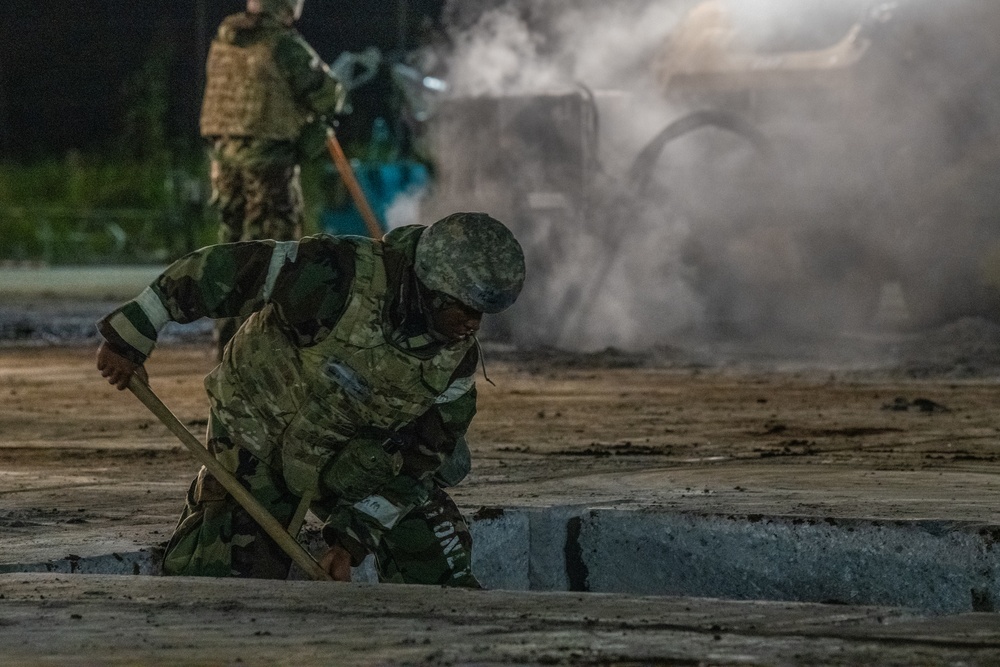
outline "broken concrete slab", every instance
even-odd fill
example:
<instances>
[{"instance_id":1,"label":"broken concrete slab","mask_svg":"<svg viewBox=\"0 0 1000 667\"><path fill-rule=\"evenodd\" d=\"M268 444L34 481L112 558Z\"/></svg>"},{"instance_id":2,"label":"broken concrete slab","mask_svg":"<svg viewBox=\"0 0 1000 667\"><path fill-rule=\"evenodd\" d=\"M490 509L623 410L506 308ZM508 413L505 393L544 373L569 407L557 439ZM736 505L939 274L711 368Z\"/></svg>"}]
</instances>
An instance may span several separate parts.
<instances>
[{"instance_id":1,"label":"broken concrete slab","mask_svg":"<svg viewBox=\"0 0 1000 667\"><path fill-rule=\"evenodd\" d=\"M474 540L473 571L486 588L516 591L565 591L805 602L906 607L934 614L995 611L1000 597L1000 527L946 521L889 521L753 515L749 516L571 507L545 508L482 508L471 515L470 526ZM33 563L0 563L0 572L46 572L128 574L156 574L159 570L156 546L135 553L74 556ZM355 581L375 582L376 578L371 561L355 571ZM318 558L325 548L315 529L306 545Z\"/></svg>"},{"instance_id":2,"label":"broken concrete slab","mask_svg":"<svg viewBox=\"0 0 1000 667\"><path fill-rule=\"evenodd\" d=\"M80 574L135 575L159 575L162 557L161 550L152 548L133 552L115 553L93 556L82 556L71 554L59 559L30 563L0 563L0 574L32 572L45 573Z\"/></svg>"},{"instance_id":3,"label":"broken concrete slab","mask_svg":"<svg viewBox=\"0 0 1000 667\"><path fill-rule=\"evenodd\" d=\"M479 511L471 527L475 539L474 570L487 587L515 590L562 590L760 600L777 600L910 607L932 614L995 610L1000 597L1000 526L941 521L889 521L753 515L728 515L607 509L533 508Z\"/></svg>"}]
</instances>

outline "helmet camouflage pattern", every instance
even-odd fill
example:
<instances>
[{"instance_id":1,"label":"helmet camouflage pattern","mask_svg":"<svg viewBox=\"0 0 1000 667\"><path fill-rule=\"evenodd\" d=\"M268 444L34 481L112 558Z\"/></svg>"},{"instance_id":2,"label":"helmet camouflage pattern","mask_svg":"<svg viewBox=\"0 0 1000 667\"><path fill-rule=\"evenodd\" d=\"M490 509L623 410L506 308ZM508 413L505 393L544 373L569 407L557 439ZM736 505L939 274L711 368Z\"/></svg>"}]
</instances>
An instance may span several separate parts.
<instances>
[{"instance_id":1,"label":"helmet camouflage pattern","mask_svg":"<svg viewBox=\"0 0 1000 667\"><path fill-rule=\"evenodd\" d=\"M469 307L484 313L498 313L513 304L521 290L525 277L525 261L521 247L508 228L485 213L455 213L435 222L422 233L415 250L415 271L418 278L427 288L449 295Z\"/></svg>"},{"instance_id":2,"label":"helmet camouflage pattern","mask_svg":"<svg viewBox=\"0 0 1000 667\"><path fill-rule=\"evenodd\" d=\"M247 0L247 10L251 12L260 12L269 13L277 16L284 12L290 12L295 19L298 19L301 14L304 0Z\"/></svg>"}]
</instances>

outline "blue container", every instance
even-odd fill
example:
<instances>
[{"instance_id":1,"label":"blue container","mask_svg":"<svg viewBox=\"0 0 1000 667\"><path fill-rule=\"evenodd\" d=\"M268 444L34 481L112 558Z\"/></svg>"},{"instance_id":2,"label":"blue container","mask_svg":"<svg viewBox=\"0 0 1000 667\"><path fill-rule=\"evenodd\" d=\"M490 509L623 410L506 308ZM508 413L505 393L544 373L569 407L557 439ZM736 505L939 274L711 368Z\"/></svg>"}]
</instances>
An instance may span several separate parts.
<instances>
[{"instance_id":1,"label":"blue container","mask_svg":"<svg viewBox=\"0 0 1000 667\"><path fill-rule=\"evenodd\" d=\"M386 214L398 196L415 196L428 185L430 178L429 172L425 165L412 161L399 161L384 163L352 161L352 166L358 181L383 231L388 231ZM340 235L350 234L368 236L368 230L356 206L349 200L341 206L325 206L320 213L320 229L327 234ZM332 164L328 169L333 172Z\"/></svg>"}]
</instances>

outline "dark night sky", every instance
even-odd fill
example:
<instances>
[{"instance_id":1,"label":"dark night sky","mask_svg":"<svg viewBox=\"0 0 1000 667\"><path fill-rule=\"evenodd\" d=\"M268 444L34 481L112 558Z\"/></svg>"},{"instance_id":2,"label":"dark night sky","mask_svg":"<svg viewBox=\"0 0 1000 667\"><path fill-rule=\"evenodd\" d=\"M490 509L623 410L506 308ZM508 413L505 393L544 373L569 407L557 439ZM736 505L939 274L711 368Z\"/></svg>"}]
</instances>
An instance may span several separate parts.
<instances>
[{"instance_id":1,"label":"dark night sky","mask_svg":"<svg viewBox=\"0 0 1000 667\"><path fill-rule=\"evenodd\" d=\"M155 53L171 53L169 132L176 136L195 137L204 52L204 40L210 39L222 17L243 7L241 0L94 0L84 3L61 0L4 0L0 5L0 158L22 158L63 152L70 148L90 149L107 143L120 133L125 103L124 86ZM372 44L388 52L400 43L400 7L405 5L412 24L424 15L437 16L442 0L401 0L397 2L371 2L355 0L307 0L299 29L324 59L331 63L343 50L359 51ZM377 103L377 85L356 100L362 114ZM204 9L204 21L200 29L198 6Z\"/></svg>"}]
</instances>

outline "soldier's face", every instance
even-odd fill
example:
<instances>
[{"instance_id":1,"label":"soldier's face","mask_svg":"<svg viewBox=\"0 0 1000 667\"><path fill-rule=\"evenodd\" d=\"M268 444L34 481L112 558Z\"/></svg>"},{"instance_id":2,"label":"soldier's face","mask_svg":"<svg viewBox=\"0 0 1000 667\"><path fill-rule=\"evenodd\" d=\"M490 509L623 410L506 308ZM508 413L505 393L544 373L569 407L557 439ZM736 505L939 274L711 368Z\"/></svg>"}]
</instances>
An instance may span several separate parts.
<instances>
[{"instance_id":1,"label":"soldier's face","mask_svg":"<svg viewBox=\"0 0 1000 667\"><path fill-rule=\"evenodd\" d=\"M452 301L435 310L431 314L432 325L435 331L452 342L457 342L465 339L473 335L479 330L483 314L456 301Z\"/></svg>"}]
</instances>

